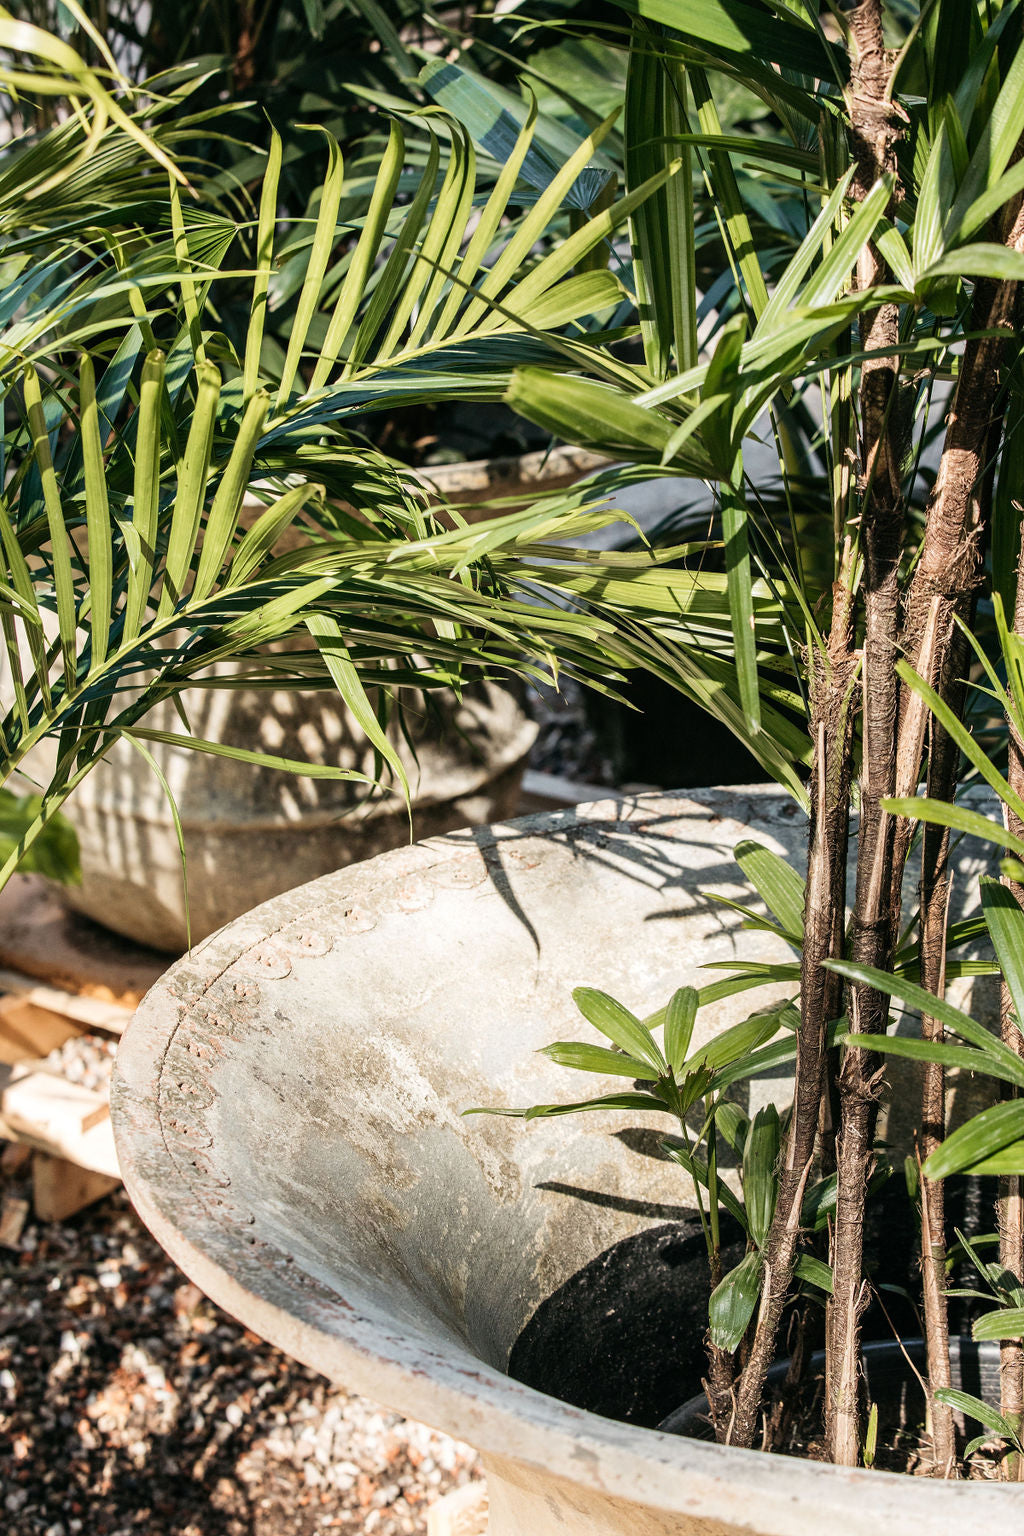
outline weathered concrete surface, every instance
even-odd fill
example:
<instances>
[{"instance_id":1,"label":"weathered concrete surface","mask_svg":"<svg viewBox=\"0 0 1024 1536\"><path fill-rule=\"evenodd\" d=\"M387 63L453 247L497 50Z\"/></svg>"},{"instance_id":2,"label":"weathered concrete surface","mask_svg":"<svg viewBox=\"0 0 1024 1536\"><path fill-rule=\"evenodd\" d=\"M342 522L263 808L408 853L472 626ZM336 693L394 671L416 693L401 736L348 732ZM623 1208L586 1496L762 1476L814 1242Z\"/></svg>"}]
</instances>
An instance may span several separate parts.
<instances>
[{"instance_id":1,"label":"weathered concrete surface","mask_svg":"<svg viewBox=\"0 0 1024 1536\"><path fill-rule=\"evenodd\" d=\"M804 832L800 812L772 788L641 797L438 838L335 873L239 919L173 967L145 1002L121 1043L112 1109L125 1181L145 1221L197 1285L246 1324L323 1373L480 1447L490 1474L491 1536L816 1536L840 1524L845 1536L874 1536L912 1524L930 1536L1011 1536L1024 1518L1023 1493L1006 1487L937 1484L741 1452L614 1423L544 1396L502 1374L512 1342L539 1302L595 1254L686 1199L676 1169L642 1158L611 1134L628 1122L621 1115L532 1123L459 1116L477 1103L521 1104L572 1096L570 1075L534 1052L553 1038L587 1035L569 995L579 982L605 987L639 1012L653 1010L708 960L779 954L783 946L747 930L709 894L743 895L729 850L752 833L800 859ZM716 1028L745 1015L742 996L716 1010ZM571 1198L574 1187L612 1197L603 1205Z\"/></svg>"}]
</instances>

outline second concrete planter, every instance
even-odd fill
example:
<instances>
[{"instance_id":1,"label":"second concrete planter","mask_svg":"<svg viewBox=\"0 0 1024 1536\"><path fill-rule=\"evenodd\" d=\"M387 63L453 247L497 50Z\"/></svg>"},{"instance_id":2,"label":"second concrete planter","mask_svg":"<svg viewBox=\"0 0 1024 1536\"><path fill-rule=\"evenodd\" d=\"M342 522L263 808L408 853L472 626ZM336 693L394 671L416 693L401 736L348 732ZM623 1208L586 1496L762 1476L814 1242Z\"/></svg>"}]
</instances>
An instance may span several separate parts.
<instances>
[{"instance_id":1,"label":"second concrete planter","mask_svg":"<svg viewBox=\"0 0 1024 1536\"><path fill-rule=\"evenodd\" d=\"M409 841L409 819L401 793L366 800L366 786L348 781L311 778L156 742L151 749L171 789L183 827L188 869L188 906L193 943L279 891ZM83 882L65 889L65 898L80 911L136 941L178 954L186 948L186 904L178 839L166 793L148 764L126 743L119 743L79 786L66 811L79 837ZM410 709L408 723L414 751L397 727L390 733L410 778L415 833L428 836L514 812L523 770L537 730L514 694L488 684L467 691L461 703L446 695L430 711ZM183 704L196 737L373 775L373 751L336 692L192 689L184 693ZM146 716L148 727L180 734L184 727L169 701Z\"/></svg>"}]
</instances>

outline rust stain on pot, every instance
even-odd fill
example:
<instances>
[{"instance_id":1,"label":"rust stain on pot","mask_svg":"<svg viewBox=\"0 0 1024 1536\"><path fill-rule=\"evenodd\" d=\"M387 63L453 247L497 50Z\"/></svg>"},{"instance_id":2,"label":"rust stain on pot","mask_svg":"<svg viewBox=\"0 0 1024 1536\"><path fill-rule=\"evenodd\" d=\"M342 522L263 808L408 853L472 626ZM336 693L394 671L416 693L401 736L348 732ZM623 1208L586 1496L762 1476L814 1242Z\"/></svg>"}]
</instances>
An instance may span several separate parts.
<instances>
[{"instance_id":1,"label":"rust stain on pot","mask_svg":"<svg viewBox=\"0 0 1024 1536\"><path fill-rule=\"evenodd\" d=\"M482 884L486 878L487 872L481 856L477 854L461 856L439 865L430 872L430 878L437 887L444 889L472 889Z\"/></svg>"},{"instance_id":2,"label":"rust stain on pot","mask_svg":"<svg viewBox=\"0 0 1024 1536\"><path fill-rule=\"evenodd\" d=\"M172 968L158 985L166 986L169 994L176 1000L186 1005L194 1001L196 986L196 977L187 969L186 962L182 961L180 969Z\"/></svg>"},{"instance_id":3,"label":"rust stain on pot","mask_svg":"<svg viewBox=\"0 0 1024 1536\"><path fill-rule=\"evenodd\" d=\"M531 847L526 848L513 846L501 851L501 855L506 862L515 868L522 870L536 869L541 863L545 850L538 849Z\"/></svg>"},{"instance_id":4,"label":"rust stain on pot","mask_svg":"<svg viewBox=\"0 0 1024 1536\"><path fill-rule=\"evenodd\" d=\"M204 1084L193 1079L179 1079L175 1085L179 1093L191 1100L193 1108L201 1110L209 1109L215 1101L215 1093Z\"/></svg>"},{"instance_id":5,"label":"rust stain on pot","mask_svg":"<svg viewBox=\"0 0 1024 1536\"><path fill-rule=\"evenodd\" d=\"M377 919L376 915L363 906L353 904L346 909L343 914L344 930L346 934L357 934L372 931L377 925Z\"/></svg>"},{"instance_id":6,"label":"rust stain on pot","mask_svg":"<svg viewBox=\"0 0 1024 1536\"><path fill-rule=\"evenodd\" d=\"M385 910L392 906L405 913L412 913L424 910L435 900L435 890L430 880L421 875L415 875L404 880L388 893L390 899L386 903Z\"/></svg>"},{"instance_id":7,"label":"rust stain on pot","mask_svg":"<svg viewBox=\"0 0 1024 1536\"><path fill-rule=\"evenodd\" d=\"M189 1039L187 1045L188 1053L198 1061L210 1063L224 1054L225 1044L223 1040L215 1035L207 1039L195 1037Z\"/></svg>"},{"instance_id":8,"label":"rust stain on pot","mask_svg":"<svg viewBox=\"0 0 1024 1536\"><path fill-rule=\"evenodd\" d=\"M292 962L285 950L276 945L267 943L262 945L248 953L237 962L236 969L249 971L265 980L286 978L291 972Z\"/></svg>"},{"instance_id":9,"label":"rust stain on pot","mask_svg":"<svg viewBox=\"0 0 1024 1536\"><path fill-rule=\"evenodd\" d=\"M278 945L285 955L293 959L320 958L328 954L333 947L333 939L329 934L305 927L301 927L291 932L283 931L276 936Z\"/></svg>"},{"instance_id":10,"label":"rust stain on pot","mask_svg":"<svg viewBox=\"0 0 1024 1536\"><path fill-rule=\"evenodd\" d=\"M191 1123L176 1116L172 1116L167 1119L166 1124L171 1136L183 1143L188 1149L199 1148L208 1148L213 1146L213 1137L203 1126Z\"/></svg>"},{"instance_id":11,"label":"rust stain on pot","mask_svg":"<svg viewBox=\"0 0 1024 1536\"><path fill-rule=\"evenodd\" d=\"M228 1189L231 1184L231 1177L214 1164L211 1160L199 1153L192 1160L192 1167L202 1180L220 1189Z\"/></svg>"},{"instance_id":12,"label":"rust stain on pot","mask_svg":"<svg viewBox=\"0 0 1024 1536\"><path fill-rule=\"evenodd\" d=\"M251 1210L226 1196L211 1192L206 1198L206 1203L211 1207L221 1216L234 1223L244 1226L253 1226L256 1220L255 1214Z\"/></svg>"}]
</instances>

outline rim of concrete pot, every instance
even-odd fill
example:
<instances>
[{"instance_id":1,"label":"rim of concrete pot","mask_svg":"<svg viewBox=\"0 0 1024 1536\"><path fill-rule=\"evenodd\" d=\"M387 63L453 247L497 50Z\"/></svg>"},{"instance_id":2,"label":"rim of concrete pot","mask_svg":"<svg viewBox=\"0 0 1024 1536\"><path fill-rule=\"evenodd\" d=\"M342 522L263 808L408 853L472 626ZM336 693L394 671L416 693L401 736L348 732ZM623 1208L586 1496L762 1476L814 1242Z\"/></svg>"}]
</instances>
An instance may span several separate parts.
<instances>
[{"instance_id":1,"label":"rim of concrete pot","mask_svg":"<svg viewBox=\"0 0 1024 1536\"><path fill-rule=\"evenodd\" d=\"M749 953L750 938L690 895L710 884L736 891L725 856L751 830L792 856L803 840L802 818L781 792L760 786L607 802L430 840L340 871L269 902L220 931L171 968L146 998L119 1047L112 1110L123 1179L143 1219L174 1260L215 1302L274 1344L324 1375L478 1447L501 1495L492 1508L492 1529L706 1536L749 1530L768 1536L816 1536L841 1519L845 1536L872 1536L911 1521L930 1536L993 1536L1019 1527L1021 1495L1008 1485L948 1484L725 1448L605 1419L511 1380L500 1367L527 1315L565 1276L639 1224L618 1202L577 1204L550 1192L567 1156L578 1177L608 1181L637 1170L600 1116L537 1123L539 1138L558 1126L558 1140L530 1140L519 1122L458 1118L482 1072L494 1098L533 1090L552 1065L530 1048L553 1038L551 1017L533 1018L552 986L561 998L563 969L601 987L622 967L624 1000L649 987L653 1009L665 984L642 947L647 923L682 913L706 938L708 955ZM485 1061L459 1017L458 991L476 967L493 1007ZM611 957L606 932L592 932L624 880L629 898L622 954ZM509 1024L495 960L510 944L523 985ZM423 1020L454 1019L459 1050L442 1061L446 1035ZM378 1044L406 1076L380 1087ZM444 1109L430 1073L457 1077ZM520 1194L507 1188L509 1158L519 1158ZM373 1187L357 1175L368 1156L376 1173ZM536 1227L514 1236L525 1210ZM585 1249L562 1252L566 1232ZM552 1265L534 1239L551 1240ZM544 925L565 908L557 934ZM653 1202L679 1186L656 1185Z\"/></svg>"}]
</instances>

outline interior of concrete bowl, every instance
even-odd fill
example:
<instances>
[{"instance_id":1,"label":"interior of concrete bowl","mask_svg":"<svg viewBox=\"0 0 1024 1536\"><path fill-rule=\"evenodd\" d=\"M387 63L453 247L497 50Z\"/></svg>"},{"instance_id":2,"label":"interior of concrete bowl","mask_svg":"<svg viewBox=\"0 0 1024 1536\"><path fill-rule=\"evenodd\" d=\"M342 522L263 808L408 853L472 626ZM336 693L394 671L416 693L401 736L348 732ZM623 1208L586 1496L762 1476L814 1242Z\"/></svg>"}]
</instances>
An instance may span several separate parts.
<instances>
[{"instance_id":1,"label":"interior of concrete bowl","mask_svg":"<svg viewBox=\"0 0 1024 1536\"><path fill-rule=\"evenodd\" d=\"M536 1123L461 1115L471 1106L523 1104L574 1096L571 1078L535 1051L553 1039L587 1035L570 993L580 983L607 988L641 1013L652 1011L707 961L766 952L765 935L746 934L712 894L741 895L731 846L752 831L796 857L804 834L795 806L773 790L681 800L660 797L435 839L309 884L233 923L173 968L144 1005L123 1047L114 1115L129 1188L176 1242L275 1307L309 1313L328 1335L358 1316L430 1341L443 1334L498 1370L535 1307L582 1264L645 1224L685 1215L686 1193L680 1173L616 1136L637 1117L598 1115ZM747 1014L743 996L718 1006L716 1028ZM587 1077L582 1093L623 1086Z\"/></svg>"}]
</instances>

